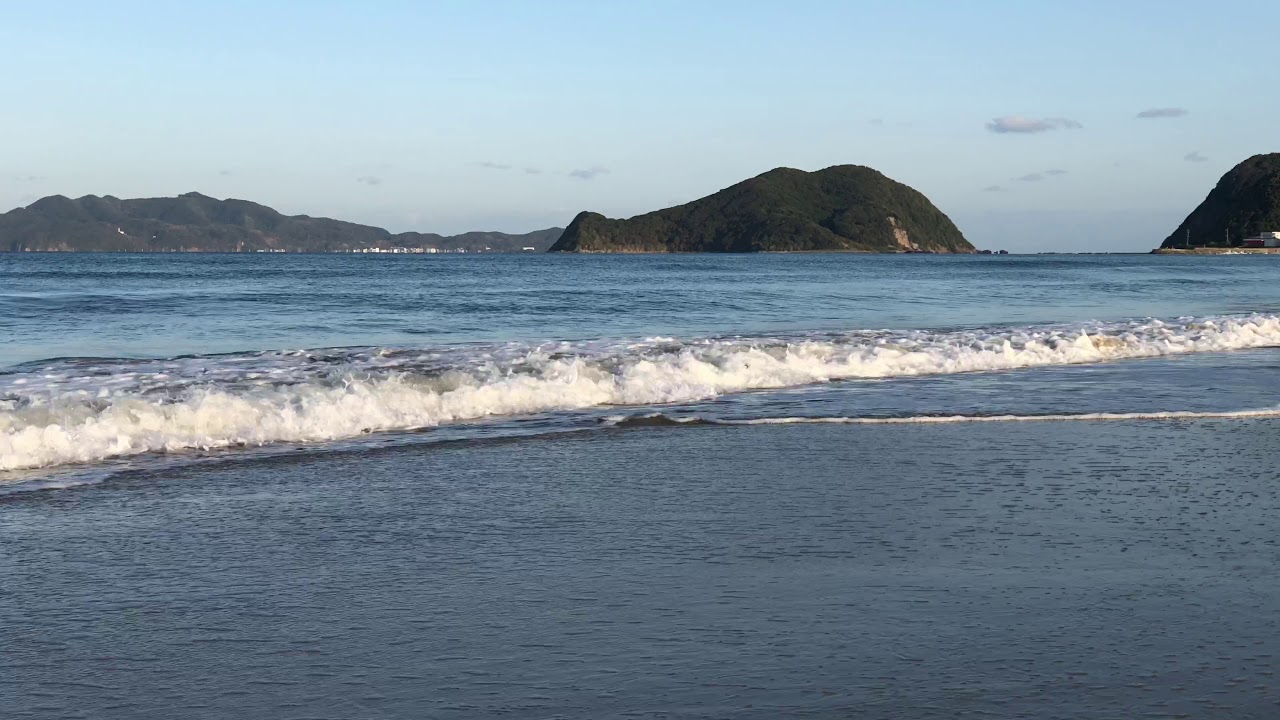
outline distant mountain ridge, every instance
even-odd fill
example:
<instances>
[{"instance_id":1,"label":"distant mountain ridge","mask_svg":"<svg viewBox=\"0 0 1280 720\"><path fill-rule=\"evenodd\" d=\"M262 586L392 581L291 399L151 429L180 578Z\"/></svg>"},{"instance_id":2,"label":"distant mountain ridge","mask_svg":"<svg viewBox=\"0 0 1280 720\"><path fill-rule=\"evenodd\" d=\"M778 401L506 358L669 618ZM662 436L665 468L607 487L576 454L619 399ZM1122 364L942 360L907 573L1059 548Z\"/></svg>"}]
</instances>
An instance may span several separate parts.
<instances>
[{"instance_id":1,"label":"distant mountain ridge","mask_svg":"<svg viewBox=\"0 0 1280 720\"><path fill-rule=\"evenodd\" d=\"M563 231L557 227L525 234L471 232L453 236L412 232L394 234L381 228L325 218L284 215L269 207L240 199L219 200L193 191L176 197L129 199L90 195L75 199L54 195L0 215L0 251L127 252L344 252L368 249L433 248L441 251L496 252L518 252L530 246L540 253L550 247Z\"/></svg>"},{"instance_id":2,"label":"distant mountain ridge","mask_svg":"<svg viewBox=\"0 0 1280 720\"><path fill-rule=\"evenodd\" d=\"M611 220L597 213L582 212L571 223L550 251L587 253L606 252L914 252L971 253L976 251L951 220L921 193L870 168L851 164L810 172L787 168L775 169L690 203L621 220Z\"/></svg>"},{"instance_id":3,"label":"distant mountain ridge","mask_svg":"<svg viewBox=\"0 0 1280 720\"><path fill-rule=\"evenodd\" d=\"M1239 246L1246 237L1255 236L1262 232L1280 231L1280 153L1254 155L1225 173L1205 199L1160 246L1166 249L1220 245Z\"/></svg>"}]
</instances>

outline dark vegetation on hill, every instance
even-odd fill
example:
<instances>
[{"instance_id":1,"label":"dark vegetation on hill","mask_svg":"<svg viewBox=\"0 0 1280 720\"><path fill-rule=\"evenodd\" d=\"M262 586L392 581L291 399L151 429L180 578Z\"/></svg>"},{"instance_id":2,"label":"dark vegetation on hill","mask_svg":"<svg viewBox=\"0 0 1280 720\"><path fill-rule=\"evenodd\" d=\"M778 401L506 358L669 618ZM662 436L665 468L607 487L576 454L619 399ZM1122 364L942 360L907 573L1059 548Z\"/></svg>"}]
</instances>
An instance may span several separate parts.
<instances>
[{"instance_id":1,"label":"dark vegetation on hill","mask_svg":"<svg viewBox=\"0 0 1280 720\"><path fill-rule=\"evenodd\" d=\"M1162 248L1194 247L1226 245L1237 246L1247 237L1256 237L1260 232L1280 231L1280 153L1255 155L1242 162L1224 175L1206 198L1162 244Z\"/></svg>"},{"instance_id":2,"label":"dark vegetation on hill","mask_svg":"<svg viewBox=\"0 0 1280 720\"><path fill-rule=\"evenodd\" d=\"M490 232L474 232L448 237L427 233L392 233L380 228L324 218L286 216L266 206L243 200L219 200L194 192L171 198L120 199L109 196L87 196L74 200L57 194L0 215L0 251L205 252L253 252L261 250L281 250L289 252L341 252L366 248L430 248L484 252L518 251L527 246L543 252L559 237L562 229L554 228L521 235Z\"/></svg>"},{"instance_id":3,"label":"dark vegetation on hill","mask_svg":"<svg viewBox=\"0 0 1280 720\"><path fill-rule=\"evenodd\" d=\"M919 192L868 167L845 165L809 172L786 168L775 169L690 203L622 220L612 220L596 213L584 212L577 216L551 250L567 252L737 252L789 251L914 252L975 252L973 248L948 217Z\"/></svg>"}]
</instances>

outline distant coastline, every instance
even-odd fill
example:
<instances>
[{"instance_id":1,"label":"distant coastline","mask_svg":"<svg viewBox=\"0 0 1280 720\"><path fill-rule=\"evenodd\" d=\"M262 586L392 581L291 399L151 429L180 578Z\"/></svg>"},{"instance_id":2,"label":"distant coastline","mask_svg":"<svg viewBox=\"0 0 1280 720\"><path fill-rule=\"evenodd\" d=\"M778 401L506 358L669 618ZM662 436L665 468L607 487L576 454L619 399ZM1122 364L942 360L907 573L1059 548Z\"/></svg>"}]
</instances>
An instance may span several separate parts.
<instances>
[{"instance_id":1,"label":"distant coastline","mask_svg":"<svg viewBox=\"0 0 1280 720\"><path fill-rule=\"evenodd\" d=\"M309 215L287 216L269 207L248 201L233 199L222 200L193 192L175 197L129 199L89 195L74 199L59 195L45 197L25 207L0 214L0 251L17 252L220 253L337 253L412 254L545 252L564 232L558 227L521 234L494 232L473 232L450 236L413 232L392 233L382 228Z\"/></svg>"},{"instance_id":2,"label":"distant coastline","mask_svg":"<svg viewBox=\"0 0 1280 720\"><path fill-rule=\"evenodd\" d=\"M1170 255L1260 255L1280 254L1280 248L1222 247L1207 247L1171 248L1161 247L1151 251L1151 254Z\"/></svg>"}]
</instances>

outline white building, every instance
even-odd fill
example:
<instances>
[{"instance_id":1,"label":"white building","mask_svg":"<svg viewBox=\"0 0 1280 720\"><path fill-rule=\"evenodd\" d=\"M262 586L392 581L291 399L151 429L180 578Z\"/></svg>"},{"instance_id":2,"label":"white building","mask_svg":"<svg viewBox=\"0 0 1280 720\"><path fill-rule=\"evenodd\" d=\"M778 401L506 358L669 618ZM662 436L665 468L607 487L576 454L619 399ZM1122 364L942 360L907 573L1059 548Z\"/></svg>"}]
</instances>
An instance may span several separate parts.
<instances>
[{"instance_id":1,"label":"white building","mask_svg":"<svg viewBox=\"0 0 1280 720\"><path fill-rule=\"evenodd\" d=\"M1262 232L1256 237L1243 239L1242 246L1247 247L1255 247L1280 248L1280 232Z\"/></svg>"}]
</instances>

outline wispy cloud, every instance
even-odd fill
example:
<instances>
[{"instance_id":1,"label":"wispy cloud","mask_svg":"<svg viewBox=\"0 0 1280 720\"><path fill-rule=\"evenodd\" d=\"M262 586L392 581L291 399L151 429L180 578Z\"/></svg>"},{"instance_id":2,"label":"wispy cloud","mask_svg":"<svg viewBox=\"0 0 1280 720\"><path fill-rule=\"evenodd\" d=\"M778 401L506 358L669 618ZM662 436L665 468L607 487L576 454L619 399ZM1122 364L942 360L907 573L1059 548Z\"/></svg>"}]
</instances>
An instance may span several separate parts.
<instances>
[{"instance_id":1,"label":"wispy cloud","mask_svg":"<svg viewBox=\"0 0 1280 720\"><path fill-rule=\"evenodd\" d=\"M1045 118L1030 118L1018 115L1011 115L995 118L986 124L986 128L992 132L1000 134L1025 134L1038 133L1061 129L1077 129L1084 127L1078 122L1070 119L1057 117Z\"/></svg>"},{"instance_id":2,"label":"wispy cloud","mask_svg":"<svg viewBox=\"0 0 1280 720\"><path fill-rule=\"evenodd\" d=\"M1170 118L1181 117L1190 113L1188 109L1177 107L1167 107L1165 108L1152 108L1139 112L1136 117L1141 119L1162 118Z\"/></svg>"},{"instance_id":3,"label":"wispy cloud","mask_svg":"<svg viewBox=\"0 0 1280 720\"><path fill-rule=\"evenodd\" d=\"M1197 163L1207 162L1209 158L1198 151L1194 151L1184 156L1185 161Z\"/></svg>"},{"instance_id":4,"label":"wispy cloud","mask_svg":"<svg viewBox=\"0 0 1280 720\"><path fill-rule=\"evenodd\" d=\"M571 177L582 180L592 180L599 176L609 174L610 171L606 168L598 166L594 166L587 169L574 169L567 174Z\"/></svg>"},{"instance_id":5,"label":"wispy cloud","mask_svg":"<svg viewBox=\"0 0 1280 720\"><path fill-rule=\"evenodd\" d=\"M1053 177L1058 177L1067 174L1067 171L1059 168L1055 168L1037 172L1030 173L1012 179L1017 182L1040 182Z\"/></svg>"},{"instance_id":6,"label":"wispy cloud","mask_svg":"<svg viewBox=\"0 0 1280 720\"><path fill-rule=\"evenodd\" d=\"M372 186L376 186L382 184L382 180L380 177L369 175L356 177L356 182Z\"/></svg>"},{"instance_id":7,"label":"wispy cloud","mask_svg":"<svg viewBox=\"0 0 1280 720\"><path fill-rule=\"evenodd\" d=\"M1004 192L1008 189L1000 185L991 185L984 188L983 189L984 192Z\"/></svg>"},{"instance_id":8,"label":"wispy cloud","mask_svg":"<svg viewBox=\"0 0 1280 720\"><path fill-rule=\"evenodd\" d=\"M544 173L544 169L534 166L518 166L513 164L488 161L479 161L474 164L483 168L500 171L518 170L527 175L540 175ZM601 166L593 166L589 168L571 170L566 172L554 171L557 175L562 174L580 180L592 180L602 175L609 174L609 169Z\"/></svg>"},{"instance_id":9,"label":"wispy cloud","mask_svg":"<svg viewBox=\"0 0 1280 720\"><path fill-rule=\"evenodd\" d=\"M27 175L25 176L18 176L14 178L15 181L29 183L42 181L48 179L44 176L36 175Z\"/></svg>"},{"instance_id":10,"label":"wispy cloud","mask_svg":"<svg viewBox=\"0 0 1280 720\"><path fill-rule=\"evenodd\" d=\"M881 117L869 119L868 124L873 127L880 128L907 129L913 127L912 123L898 120L887 120Z\"/></svg>"}]
</instances>

